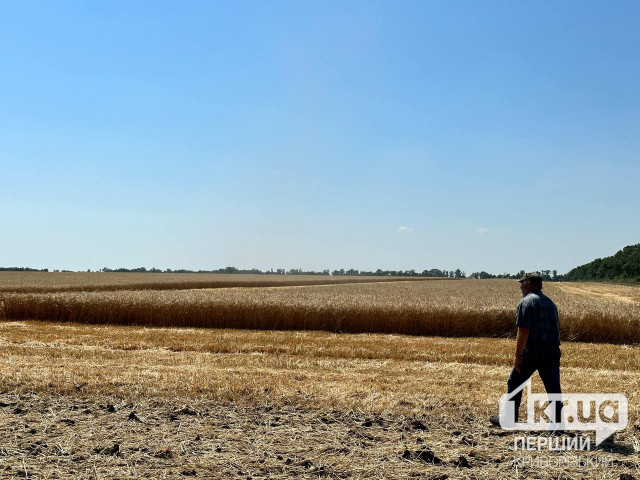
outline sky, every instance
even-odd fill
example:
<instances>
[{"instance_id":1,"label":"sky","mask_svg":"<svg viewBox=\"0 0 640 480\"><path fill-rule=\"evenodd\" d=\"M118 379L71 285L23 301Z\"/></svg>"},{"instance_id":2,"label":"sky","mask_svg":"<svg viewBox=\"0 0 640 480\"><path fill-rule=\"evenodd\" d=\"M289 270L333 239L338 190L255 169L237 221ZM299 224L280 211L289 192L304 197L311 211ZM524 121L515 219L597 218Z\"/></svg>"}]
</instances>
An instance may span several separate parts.
<instances>
[{"instance_id":1,"label":"sky","mask_svg":"<svg viewBox=\"0 0 640 480\"><path fill-rule=\"evenodd\" d=\"M3 2L0 18L0 266L79 270L124 267L215 269L220 267L330 269L456 269L497 273L556 268L560 273L640 241L640 5L635 1L237 1L35 1Z\"/></svg>"}]
</instances>

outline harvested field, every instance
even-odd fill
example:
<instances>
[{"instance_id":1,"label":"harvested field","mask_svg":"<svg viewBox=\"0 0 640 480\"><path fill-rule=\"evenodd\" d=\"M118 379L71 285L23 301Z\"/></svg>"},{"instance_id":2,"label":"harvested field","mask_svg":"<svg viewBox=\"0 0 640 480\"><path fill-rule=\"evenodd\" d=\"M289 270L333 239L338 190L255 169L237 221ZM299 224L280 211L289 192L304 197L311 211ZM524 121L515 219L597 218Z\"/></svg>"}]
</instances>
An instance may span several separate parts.
<instances>
[{"instance_id":1,"label":"harvested field","mask_svg":"<svg viewBox=\"0 0 640 480\"><path fill-rule=\"evenodd\" d=\"M520 295L514 280L469 280L442 280L314 286L172 290L35 293L7 293L0 295L0 314L9 319L31 319L127 325L132 325L279 330L319 330L354 333L390 333L463 337L470 336L508 336L514 333L514 309ZM592 284L546 284L545 291L558 303L564 340L617 343L640 343L640 303L632 299L640 295L640 287L613 288L615 293L604 295L602 284L597 284L597 294Z\"/></svg>"},{"instance_id":2,"label":"harvested field","mask_svg":"<svg viewBox=\"0 0 640 480\"><path fill-rule=\"evenodd\" d=\"M563 388L568 392L620 392L629 396L631 425L612 444L592 452L579 452L587 458L611 457L609 466L522 468L514 463L513 434L488 426L487 417L496 412L498 399L505 387L514 341L484 338L427 338L414 336L270 331L154 328L16 321L0 323L0 442L0 478L110 478L480 478L587 478L616 479L637 477L640 445L640 364L638 347L602 344L568 343L563 346ZM542 383L535 376L533 388L540 392ZM551 453L558 458L575 454Z\"/></svg>"}]
</instances>

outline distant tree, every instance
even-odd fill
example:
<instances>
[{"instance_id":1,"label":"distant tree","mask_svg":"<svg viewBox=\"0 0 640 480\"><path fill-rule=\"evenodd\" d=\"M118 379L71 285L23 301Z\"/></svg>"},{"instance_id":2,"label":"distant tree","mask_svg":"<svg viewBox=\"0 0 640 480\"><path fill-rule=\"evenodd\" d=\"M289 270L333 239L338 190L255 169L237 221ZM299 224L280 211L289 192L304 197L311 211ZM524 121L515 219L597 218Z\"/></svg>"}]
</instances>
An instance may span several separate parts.
<instances>
[{"instance_id":1,"label":"distant tree","mask_svg":"<svg viewBox=\"0 0 640 480\"><path fill-rule=\"evenodd\" d=\"M490 274L485 271L480 271L482 272L475 272L471 274L471 278L480 279L485 279L496 278L496 275L494 275Z\"/></svg>"}]
</instances>

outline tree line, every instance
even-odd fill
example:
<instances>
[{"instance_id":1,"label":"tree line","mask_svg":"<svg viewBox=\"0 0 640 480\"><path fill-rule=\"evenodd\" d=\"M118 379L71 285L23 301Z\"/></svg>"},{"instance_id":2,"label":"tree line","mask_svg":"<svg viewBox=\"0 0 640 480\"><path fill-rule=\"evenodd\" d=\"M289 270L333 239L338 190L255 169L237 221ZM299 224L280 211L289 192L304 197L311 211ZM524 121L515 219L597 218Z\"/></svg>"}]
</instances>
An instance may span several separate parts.
<instances>
[{"instance_id":1,"label":"tree line","mask_svg":"<svg viewBox=\"0 0 640 480\"><path fill-rule=\"evenodd\" d=\"M45 268L46 269L37 269L26 267L0 267L0 271L12 271L33 272L48 272L49 270Z\"/></svg>"},{"instance_id":2,"label":"tree line","mask_svg":"<svg viewBox=\"0 0 640 480\"><path fill-rule=\"evenodd\" d=\"M527 273L523 270L521 270L517 273L513 274L505 273L496 275L488 273L484 271L472 273L468 278L481 279L490 279L494 278L507 279L520 279ZM566 275L558 274L558 270L547 270L543 269L538 271L541 276L543 281L551 282L564 281L566 280Z\"/></svg>"},{"instance_id":3,"label":"tree line","mask_svg":"<svg viewBox=\"0 0 640 480\"><path fill-rule=\"evenodd\" d=\"M385 270L379 269L370 271L354 269L334 269L336 270L325 269L320 271L297 269L287 269L281 268L265 270L265 271L256 268L248 269L241 269L231 266L223 268L208 270L168 269L163 270L156 268L149 268L141 267L129 269L125 268L112 269L107 267L100 269L99 272L117 273L191 273L214 274L263 274L286 275L317 275L350 276L392 276L466 278L465 272L460 269L450 270L431 269L418 272L414 269L410 270Z\"/></svg>"},{"instance_id":4,"label":"tree line","mask_svg":"<svg viewBox=\"0 0 640 480\"><path fill-rule=\"evenodd\" d=\"M603 258L598 258L589 263L577 267L568 272L565 276L567 280L572 281L604 280L625 281L631 281L640 282L640 244L625 247L612 256Z\"/></svg>"},{"instance_id":5,"label":"tree line","mask_svg":"<svg viewBox=\"0 0 640 480\"><path fill-rule=\"evenodd\" d=\"M114 273L149 273L182 274L188 273L193 274L246 274L297 275L369 276L414 277L491 279L495 278L506 279L520 279L525 273L524 269L514 274L505 273L495 275L485 271L474 272L467 276L465 272L460 269L450 270L433 268L419 272L414 269L408 270L382 270L335 269L334 270L326 269L320 271L297 269L286 269L282 268L265 270L261 270L257 268L241 269L231 266L209 270L172 269L168 268L163 270L154 267L120 268L113 269L105 266L95 272ZM566 280L566 275L558 275L557 270L544 270L539 271L544 281L561 281ZM1 271L49 272L49 269L36 269L25 267L0 267ZM53 270L53 272L71 272L71 270ZM86 271L91 273L91 268Z\"/></svg>"},{"instance_id":6,"label":"tree line","mask_svg":"<svg viewBox=\"0 0 640 480\"><path fill-rule=\"evenodd\" d=\"M348 269L325 269L320 271L297 269L286 269L282 268L263 270L257 268L247 269L241 269L230 266L222 268L210 270L168 269L149 268L141 267L129 269L125 268L112 269L107 267L101 268L98 272L119 273L184 273L207 274L250 274L293 275L362 276L422 277L439 278L462 278L485 279L497 278L506 279L520 279L525 273L524 269L514 274L505 273L496 275L485 272L475 272L467 276L465 272L459 268L454 270L439 269L435 268L421 271L412 270L360 270L352 268ZM564 275L558 275L557 270L540 270L543 281L563 281Z\"/></svg>"}]
</instances>

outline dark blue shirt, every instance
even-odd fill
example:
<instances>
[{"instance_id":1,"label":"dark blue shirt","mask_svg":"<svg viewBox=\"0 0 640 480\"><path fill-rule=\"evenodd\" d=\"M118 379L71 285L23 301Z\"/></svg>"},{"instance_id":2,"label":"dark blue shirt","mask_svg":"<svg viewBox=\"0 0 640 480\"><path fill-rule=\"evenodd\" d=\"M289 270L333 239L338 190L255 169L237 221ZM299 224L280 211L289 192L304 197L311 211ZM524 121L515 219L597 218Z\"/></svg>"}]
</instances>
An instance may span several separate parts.
<instances>
[{"instance_id":1,"label":"dark blue shirt","mask_svg":"<svg viewBox=\"0 0 640 480\"><path fill-rule=\"evenodd\" d=\"M516 326L530 329L526 346L526 350L540 352L557 350L560 342L559 327L559 321L557 308L554 302L539 290L527 294L518 304L516 316Z\"/></svg>"}]
</instances>

